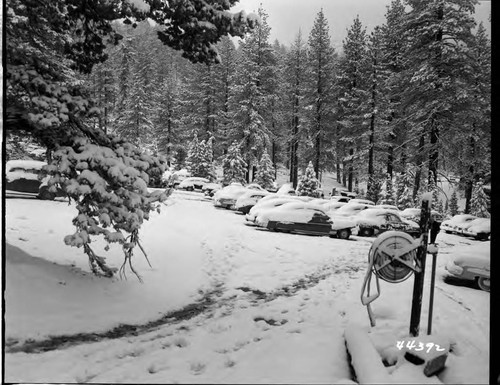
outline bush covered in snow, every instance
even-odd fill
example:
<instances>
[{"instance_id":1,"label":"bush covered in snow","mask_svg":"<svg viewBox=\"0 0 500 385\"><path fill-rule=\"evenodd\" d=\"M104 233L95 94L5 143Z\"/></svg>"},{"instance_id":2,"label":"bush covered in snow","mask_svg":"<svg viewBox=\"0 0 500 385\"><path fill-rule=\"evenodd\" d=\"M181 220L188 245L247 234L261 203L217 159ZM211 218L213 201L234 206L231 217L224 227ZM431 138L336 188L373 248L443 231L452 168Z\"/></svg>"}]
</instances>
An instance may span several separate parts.
<instances>
[{"instance_id":1,"label":"bush covered in snow","mask_svg":"<svg viewBox=\"0 0 500 385\"><path fill-rule=\"evenodd\" d=\"M266 189L270 189L273 188L273 184L275 180L275 172L270 156L266 151L262 156L258 166L256 177L254 181Z\"/></svg>"},{"instance_id":2,"label":"bush covered in snow","mask_svg":"<svg viewBox=\"0 0 500 385\"><path fill-rule=\"evenodd\" d=\"M229 148L227 153L223 160L223 184L224 186L228 185L233 182L238 182L244 184L246 183L245 174L245 169L247 165L241 155L240 148L237 142L233 142Z\"/></svg>"},{"instance_id":3,"label":"bush covered in snow","mask_svg":"<svg viewBox=\"0 0 500 385\"><path fill-rule=\"evenodd\" d=\"M304 196L319 197L320 193L319 188L320 188L320 184L319 180L315 177L315 173L313 165L311 161L310 161L304 173L301 177L298 183L296 190L296 194L299 196Z\"/></svg>"},{"instance_id":4,"label":"bush covered in snow","mask_svg":"<svg viewBox=\"0 0 500 385\"><path fill-rule=\"evenodd\" d=\"M92 236L103 236L108 243L119 243L122 247L126 257L120 273L124 273L125 264L128 263L133 272L137 274L130 263L134 249L137 245L143 250L139 241L139 230L144 220L148 220L151 212L160 209L159 204L169 196L169 191L156 190L150 194L147 187L149 180L148 171L155 168L165 170L165 161L145 154L138 148L117 138L113 140L111 148L93 144L86 138L75 138L73 146L61 146L53 154L52 161L47 169L51 177L49 185L52 190L58 185L64 190L70 199L76 202L78 213L73 222L77 232L64 238L64 242L71 246L82 247L89 258L91 268L94 273L112 276L117 269L107 266L104 257L96 255L90 246Z\"/></svg>"}]
</instances>

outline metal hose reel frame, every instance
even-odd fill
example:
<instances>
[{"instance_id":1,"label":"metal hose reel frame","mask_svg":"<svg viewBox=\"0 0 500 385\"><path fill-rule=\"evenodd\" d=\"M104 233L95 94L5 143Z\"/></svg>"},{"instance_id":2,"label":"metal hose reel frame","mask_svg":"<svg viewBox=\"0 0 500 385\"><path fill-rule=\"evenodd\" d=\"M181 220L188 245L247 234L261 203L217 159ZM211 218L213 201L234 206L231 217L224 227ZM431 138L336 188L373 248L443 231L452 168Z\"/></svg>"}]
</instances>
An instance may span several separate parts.
<instances>
[{"instance_id":1,"label":"metal hose reel frame","mask_svg":"<svg viewBox=\"0 0 500 385\"><path fill-rule=\"evenodd\" d=\"M416 252L419 245L409 234L398 231L387 231L380 235L373 243L370 249L368 258L371 269L376 276L387 282L394 283L402 282L409 278L413 272L418 270L416 263Z\"/></svg>"},{"instance_id":2,"label":"metal hose reel frame","mask_svg":"<svg viewBox=\"0 0 500 385\"><path fill-rule=\"evenodd\" d=\"M380 296L380 291L379 278L387 282L394 283L402 282L410 277L414 271L419 271L419 266L417 266L416 256L417 250L420 246L420 242L413 239L409 234L398 231L388 231L383 233L375 239L369 251L368 258L368 270L363 283L361 294L361 303L366 306L369 315L371 326L375 326L375 318L370 305L372 302ZM375 275L376 287L376 292L370 295L371 282L372 274Z\"/></svg>"}]
</instances>

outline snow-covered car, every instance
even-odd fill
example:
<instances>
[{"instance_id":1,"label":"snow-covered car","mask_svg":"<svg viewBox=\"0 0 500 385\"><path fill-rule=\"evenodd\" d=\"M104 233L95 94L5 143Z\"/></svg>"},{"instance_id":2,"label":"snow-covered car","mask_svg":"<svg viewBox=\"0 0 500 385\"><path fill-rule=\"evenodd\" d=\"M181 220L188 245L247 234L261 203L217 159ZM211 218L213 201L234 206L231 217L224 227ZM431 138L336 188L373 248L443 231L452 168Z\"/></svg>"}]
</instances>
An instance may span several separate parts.
<instances>
[{"instance_id":1,"label":"snow-covered car","mask_svg":"<svg viewBox=\"0 0 500 385\"><path fill-rule=\"evenodd\" d=\"M395 211L399 213L400 213L400 211L397 206L388 204L378 204L372 207L377 208L391 210Z\"/></svg>"},{"instance_id":2,"label":"snow-covered car","mask_svg":"<svg viewBox=\"0 0 500 385\"><path fill-rule=\"evenodd\" d=\"M336 210L335 215L342 216L355 216L355 215L371 206L372 205L361 203L353 203L349 202L344 205Z\"/></svg>"},{"instance_id":3,"label":"snow-covered car","mask_svg":"<svg viewBox=\"0 0 500 385\"><path fill-rule=\"evenodd\" d=\"M264 197L255 205L248 212L245 217L247 221L251 224L255 223L256 217L261 213L274 208L290 202L298 202L302 201L297 196L277 195L272 197L268 196Z\"/></svg>"},{"instance_id":4,"label":"snow-covered car","mask_svg":"<svg viewBox=\"0 0 500 385\"><path fill-rule=\"evenodd\" d=\"M186 169L183 169L175 171L171 170L167 170L163 173L162 178L162 182L169 187L176 187L185 179L191 176L190 172Z\"/></svg>"},{"instance_id":5,"label":"snow-covered car","mask_svg":"<svg viewBox=\"0 0 500 385\"><path fill-rule=\"evenodd\" d=\"M391 209L369 208L357 214L355 218L358 229L358 235L363 236L373 236L389 230L400 231L407 233L414 237L420 236L420 228L418 224L412 221L406 220L400 217L397 212Z\"/></svg>"},{"instance_id":6,"label":"snow-covered car","mask_svg":"<svg viewBox=\"0 0 500 385\"><path fill-rule=\"evenodd\" d=\"M213 197L216 191L222 189L222 185L220 183L210 182L209 183L205 183L202 188L202 191L206 196Z\"/></svg>"},{"instance_id":7,"label":"snow-covered car","mask_svg":"<svg viewBox=\"0 0 500 385\"><path fill-rule=\"evenodd\" d=\"M404 219L412 221L418 223L420 222L421 210L421 208L407 208L399 212L399 215ZM442 220L442 216L439 212L435 210L431 210L431 216L435 217L440 223Z\"/></svg>"},{"instance_id":8,"label":"snow-covered car","mask_svg":"<svg viewBox=\"0 0 500 385\"><path fill-rule=\"evenodd\" d=\"M373 206L376 204L372 201L367 199L356 198L354 198L350 200L349 203L359 203Z\"/></svg>"},{"instance_id":9,"label":"snow-covered car","mask_svg":"<svg viewBox=\"0 0 500 385\"><path fill-rule=\"evenodd\" d=\"M338 195L334 195L330 197L330 200L338 202L342 202L345 203L349 202L353 198L346 196Z\"/></svg>"},{"instance_id":10,"label":"snow-covered car","mask_svg":"<svg viewBox=\"0 0 500 385\"><path fill-rule=\"evenodd\" d=\"M210 181L206 178L198 177L188 177L184 179L177 185L178 190L179 189L184 189L188 191L194 191L195 189L200 190L202 190L203 186Z\"/></svg>"},{"instance_id":11,"label":"snow-covered car","mask_svg":"<svg viewBox=\"0 0 500 385\"><path fill-rule=\"evenodd\" d=\"M5 195L7 198L14 197L32 197L47 200L52 200L59 196L64 196L64 193L59 189L55 192L51 191L47 182L50 177L43 172L43 167L47 165L45 162L32 160L8 160L5 165Z\"/></svg>"},{"instance_id":12,"label":"snow-covered car","mask_svg":"<svg viewBox=\"0 0 500 385\"><path fill-rule=\"evenodd\" d=\"M322 208L323 208L327 214L331 215L337 211L339 209L347 204L346 202L335 201L332 201L322 204Z\"/></svg>"},{"instance_id":13,"label":"snow-covered car","mask_svg":"<svg viewBox=\"0 0 500 385\"><path fill-rule=\"evenodd\" d=\"M285 183L277 190L276 194L281 195L296 195L295 189L293 188L292 184L286 183Z\"/></svg>"},{"instance_id":14,"label":"snow-covered car","mask_svg":"<svg viewBox=\"0 0 500 385\"><path fill-rule=\"evenodd\" d=\"M490 242L485 243L481 243L466 247L461 248L453 254L452 259L449 260L445 267L449 274L457 278L475 281L479 288L486 291L490 291Z\"/></svg>"},{"instance_id":15,"label":"snow-covered car","mask_svg":"<svg viewBox=\"0 0 500 385\"><path fill-rule=\"evenodd\" d=\"M245 186L248 189L254 190L265 191L267 192L267 190L262 187L257 183L251 183Z\"/></svg>"},{"instance_id":16,"label":"snow-covered car","mask_svg":"<svg viewBox=\"0 0 500 385\"><path fill-rule=\"evenodd\" d=\"M306 202L289 202L277 207L261 212L256 218L255 222L257 226L266 228L272 231L279 231L303 234L336 236L341 239L348 239L351 234L353 228L355 228L355 223L344 218L338 220L338 224L317 205Z\"/></svg>"},{"instance_id":17,"label":"snow-covered car","mask_svg":"<svg viewBox=\"0 0 500 385\"><path fill-rule=\"evenodd\" d=\"M468 226L462 230L461 235L473 237L478 240L486 240L490 237L491 233L491 218L478 218L469 222Z\"/></svg>"},{"instance_id":18,"label":"snow-covered car","mask_svg":"<svg viewBox=\"0 0 500 385\"><path fill-rule=\"evenodd\" d=\"M237 199L242 195L249 190L240 184L231 184L217 191L213 196L213 202L215 207L222 207L228 209L234 208Z\"/></svg>"},{"instance_id":19,"label":"snow-covered car","mask_svg":"<svg viewBox=\"0 0 500 385\"><path fill-rule=\"evenodd\" d=\"M474 220L478 218L479 217L469 214L460 214L453 216L451 219L443 221L441 225L441 230L445 231L447 233L453 233L458 234L459 232L459 228L464 226L465 224Z\"/></svg>"},{"instance_id":20,"label":"snow-covered car","mask_svg":"<svg viewBox=\"0 0 500 385\"><path fill-rule=\"evenodd\" d=\"M243 214L247 214L254 205L261 199L270 193L267 191L251 190L246 192L237 199L235 203L235 209Z\"/></svg>"}]
</instances>

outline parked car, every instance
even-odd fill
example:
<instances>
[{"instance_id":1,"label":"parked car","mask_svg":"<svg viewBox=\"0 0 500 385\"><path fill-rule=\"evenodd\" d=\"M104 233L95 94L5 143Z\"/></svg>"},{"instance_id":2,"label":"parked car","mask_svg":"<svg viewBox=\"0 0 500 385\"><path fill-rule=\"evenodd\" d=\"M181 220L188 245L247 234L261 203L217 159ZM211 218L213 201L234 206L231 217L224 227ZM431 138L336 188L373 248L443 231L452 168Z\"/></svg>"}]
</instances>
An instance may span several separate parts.
<instances>
[{"instance_id":1,"label":"parked car","mask_svg":"<svg viewBox=\"0 0 500 385\"><path fill-rule=\"evenodd\" d=\"M236 200L235 205L235 209L243 214L247 214L254 205L261 199L270 193L266 191L253 190L249 190L242 195Z\"/></svg>"},{"instance_id":2,"label":"parked car","mask_svg":"<svg viewBox=\"0 0 500 385\"><path fill-rule=\"evenodd\" d=\"M336 195L330 197L330 200L338 202L342 202L345 203L349 202L352 198L348 196Z\"/></svg>"},{"instance_id":3,"label":"parked car","mask_svg":"<svg viewBox=\"0 0 500 385\"><path fill-rule=\"evenodd\" d=\"M401 218L398 213L391 209L369 208L362 211L355 217L358 228L358 235L363 236L373 236L389 230L401 231L407 233L416 238L416 237L420 236L420 228L418 224L412 221L406 220Z\"/></svg>"},{"instance_id":4,"label":"parked car","mask_svg":"<svg viewBox=\"0 0 500 385\"><path fill-rule=\"evenodd\" d=\"M351 234L353 228L355 228L355 223L344 218L337 223L318 206L307 202L290 202L277 207L262 212L257 216L255 221L258 226L266 228L272 231L280 231L314 235L323 235L336 236L341 239L348 239Z\"/></svg>"},{"instance_id":5,"label":"parked car","mask_svg":"<svg viewBox=\"0 0 500 385\"><path fill-rule=\"evenodd\" d=\"M203 192L205 196L212 197L215 193L217 191L221 189L222 189L222 185L220 183L208 182L210 183L205 183L202 188L202 192Z\"/></svg>"},{"instance_id":6,"label":"parked car","mask_svg":"<svg viewBox=\"0 0 500 385\"><path fill-rule=\"evenodd\" d=\"M163 173L162 178L163 183L168 187L176 187L185 179L189 177L191 177L191 173L186 169L182 169L175 171L171 170L167 170Z\"/></svg>"},{"instance_id":7,"label":"parked car","mask_svg":"<svg viewBox=\"0 0 500 385\"><path fill-rule=\"evenodd\" d=\"M331 202L324 203L322 204L322 208L330 215L334 214L336 211L347 204L346 202L334 201L329 201Z\"/></svg>"},{"instance_id":8,"label":"parked car","mask_svg":"<svg viewBox=\"0 0 500 385\"><path fill-rule=\"evenodd\" d=\"M378 204L374 206L373 207L373 208L382 209L392 210L396 212L400 213L400 211L397 206L388 204Z\"/></svg>"},{"instance_id":9,"label":"parked car","mask_svg":"<svg viewBox=\"0 0 500 385\"><path fill-rule=\"evenodd\" d=\"M445 266L445 268L449 274L457 278L468 280L473 280L481 290L490 291L490 243L488 242L461 248L457 251L454 254Z\"/></svg>"},{"instance_id":10,"label":"parked car","mask_svg":"<svg viewBox=\"0 0 500 385\"><path fill-rule=\"evenodd\" d=\"M419 223L420 221L421 212L421 208L407 208L399 212L399 214L403 219L410 220L414 222ZM439 212L435 210L431 210L431 216L433 216L440 222L442 222L442 216Z\"/></svg>"},{"instance_id":11,"label":"parked car","mask_svg":"<svg viewBox=\"0 0 500 385\"><path fill-rule=\"evenodd\" d=\"M478 218L469 222L469 225L462 230L461 235L473 237L478 240L486 240L490 237L491 233L491 218Z\"/></svg>"},{"instance_id":12,"label":"parked car","mask_svg":"<svg viewBox=\"0 0 500 385\"><path fill-rule=\"evenodd\" d=\"M460 214L453 216L451 219L443 221L441 225L441 230L445 231L447 233L455 233L455 234L459 233L459 227L478 218L479 217L469 214Z\"/></svg>"},{"instance_id":13,"label":"parked car","mask_svg":"<svg viewBox=\"0 0 500 385\"><path fill-rule=\"evenodd\" d=\"M255 205L248 212L245 217L248 223L255 223L256 217L261 213L267 210L269 210L282 205L286 203L293 202L300 202L301 200L294 196L281 196L277 196L270 199L266 199L270 197L268 196L264 197Z\"/></svg>"},{"instance_id":14,"label":"parked car","mask_svg":"<svg viewBox=\"0 0 500 385\"><path fill-rule=\"evenodd\" d=\"M197 177L188 177L184 179L177 185L178 190L179 189L184 189L188 191L201 190L205 184L210 182L207 178Z\"/></svg>"},{"instance_id":15,"label":"parked car","mask_svg":"<svg viewBox=\"0 0 500 385\"><path fill-rule=\"evenodd\" d=\"M15 197L31 197L46 200L54 200L56 197L65 196L63 191L59 189L55 192L51 191L48 184L49 176L48 177L42 168L48 164L42 161L26 160L11 160L6 162L5 167L5 194L6 198Z\"/></svg>"},{"instance_id":16,"label":"parked car","mask_svg":"<svg viewBox=\"0 0 500 385\"><path fill-rule=\"evenodd\" d=\"M336 210L335 215L342 216L355 216L355 215L371 206L372 205L361 203L353 203L349 202L344 205Z\"/></svg>"},{"instance_id":17,"label":"parked car","mask_svg":"<svg viewBox=\"0 0 500 385\"><path fill-rule=\"evenodd\" d=\"M281 195L296 195L296 194L295 190L291 184L287 183L285 183L277 190L276 194Z\"/></svg>"},{"instance_id":18,"label":"parked car","mask_svg":"<svg viewBox=\"0 0 500 385\"><path fill-rule=\"evenodd\" d=\"M213 196L213 202L215 207L222 207L228 209L234 208L237 199L242 195L249 190L242 185L238 183L234 183L227 186L217 191Z\"/></svg>"},{"instance_id":19,"label":"parked car","mask_svg":"<svg viewBox=\"0 0 500 385\"><path fill-rule=\"evenodd\" d=\"M356 198L354 198L350 200L349 203L360 203L373 206L376 204L372 201L367 199Z\"/></svg>"},{"instance_id":20,"label":"parked car","mask_svg":"<svg viewBox=\"0 0 500 385\"><path fill-rule=\"evenodd\" d=\"M248 189L262 191L268 192L267 190L262 187L257 183L251 183L245 186Z\"/></svg>"}]
</instances>

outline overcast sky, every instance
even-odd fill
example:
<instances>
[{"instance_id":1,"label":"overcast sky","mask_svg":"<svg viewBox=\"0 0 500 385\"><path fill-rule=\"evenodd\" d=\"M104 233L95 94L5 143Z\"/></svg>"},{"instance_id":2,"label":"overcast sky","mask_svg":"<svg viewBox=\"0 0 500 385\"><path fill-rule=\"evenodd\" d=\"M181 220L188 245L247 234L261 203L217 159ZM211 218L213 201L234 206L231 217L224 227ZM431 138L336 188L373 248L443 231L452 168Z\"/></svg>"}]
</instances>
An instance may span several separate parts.
<instances>
[{"instance_id":1,"label":"overcast sky","mask_svg":"<svg viewBox=\"0 0 500 385\"><path fill-rule=\"evenodd\" d=\"M352 24L354 18L358 15L363 25L370 32L375 26L383 24L385 20L386 7L390 4L392 0L240 0L231 11L237 11L244 10L248 13L257 13L260 3L268 15L268 23L271 28L271 43L276 39L281 43L287 45L291 45L300 27L305 40L307 39L317 14L322 7L328 22L333 46L337 48L342 47L342 41L346 36L346 31ZM489 32L491 25L488 20L491 10L491 1L481 1L476 10L476 19L483 22Z\"/></svg>"}]
</instances>

